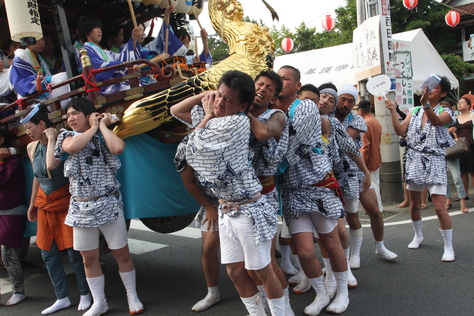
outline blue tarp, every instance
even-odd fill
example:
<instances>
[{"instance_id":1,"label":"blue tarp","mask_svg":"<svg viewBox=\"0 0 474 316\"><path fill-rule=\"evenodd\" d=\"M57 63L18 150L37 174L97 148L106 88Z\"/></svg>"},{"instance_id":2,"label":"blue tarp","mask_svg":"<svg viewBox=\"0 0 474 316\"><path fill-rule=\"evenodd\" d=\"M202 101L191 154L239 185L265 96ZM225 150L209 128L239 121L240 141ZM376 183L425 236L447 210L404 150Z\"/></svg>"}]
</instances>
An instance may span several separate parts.
<instances>
[{"instance_id":1,"label":"blue tarp","mask_svg":"<svg viewBox=\"0 0 474 316\"><path fill-rule=\"evenodd\" d=\"M25 179L26 183L25 184L25 197L26 205L29 205L31 194L33 179L33 174L31 162L27 156L24 156L20 158L24 171ZM24 237L31 237L36 235L37 225L37 221L31 222L27 220L26 226L24 234Z\"/></svg>"},{"instance_id":2,"label":"blue tarp","mask_svg":"<svg viewBox=\"0 0 474 316\"><path fill-rule=\"evenodd\" d=\"M145 134L142 134L125 139L125 151L119 156L123 166L118 171L117 177L122 186L121 191L123 196L125 219L161 217L183 215L195 212L199 209L199 205L184 187L180 176L176 169L173 161L177 145L166 145ZM29 205L31 193L33 174L29 157L25 156L20 159L24 168L26 183L25 194L26 204ZM36 236L37 222L32 222L27 221L24 237Z\"/></svg>"},{"instance_id":3,"label":"blue tarp","mask_svg":"<svg viewBox=\"0 0 474 316\"><path fill-rule=\"evenodd\" d=\"M183 215L195 212L199 209L199 205L185 188L174 164L174 156L178 145L163 143L145 134L125 138L125 151L119 156L123 166L118 171L117 177L122 186L121 190L123 197L126 218L146 218Z\"/></svg>"}]
</instances>

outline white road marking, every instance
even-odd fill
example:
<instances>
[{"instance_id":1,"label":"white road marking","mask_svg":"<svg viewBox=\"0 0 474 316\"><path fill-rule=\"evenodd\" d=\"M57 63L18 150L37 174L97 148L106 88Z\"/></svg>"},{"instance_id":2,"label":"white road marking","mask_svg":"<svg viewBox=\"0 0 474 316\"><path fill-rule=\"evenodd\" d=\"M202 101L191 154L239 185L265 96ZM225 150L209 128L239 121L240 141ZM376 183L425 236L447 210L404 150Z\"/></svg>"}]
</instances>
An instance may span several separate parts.
<instances>
[{"instance_id":1,"label":"white road marking","mask_svg":"<svg viewBox=\"0 0 474 316\"><path fill-rule=\"evenodd\" d=\"M163 248L168 247L168 245L156 243L148 242L140 240L129 238L128 240L128 244L130 252L131 253L137 255L154 251Z\"/></svg>"},{"instance_id":2,"label":"white road marking","mask_svg":"<svg viewBox=\"0 0 474 316\"><path fill-rule=\"evenodd\" d=\"M386 222L385 221L384 226L393 226L406 224L410 224L413 222L409 219L407 220L400 221L394 222ZM422 217L423 222L434 220L438 220L438 217L435 215L430 216ZM463 215L467 214L460 211L452 211L454 212L449 212L449 214L451 217L459 215ZM370 224L363 224L362 227L370 227ZM473 212L474 210L474 208L468 208L469 212ZM346 227L348 227L347 224Z\"/></svg>"},{"instance_id":3,"label":"white road marking","mask_svg":"<svg viewBox=\"0 0 474 316\"><path fill-rule=\"evenodd\" d=\"M8 280L1 278L0 279L0 294L3 295L7 293L13 292L12 291L12 285Z\"/></svg>"},{"instance_id":4,"label":"white road marking","mask_svg":"<svg viewBox=\"0 0 474 316\"><path fill-rule=\"evenodd\" d=\"M171 235L176 236L188 238L197 239L201 238L201 233L200 229L193 227L187 227L179 231L167 234L167 235ZM144 225L140 220L134 219L132 221L131 219L130 229L134 229L144 231L149 231L154 232Z\"/></svg>"}]
</instances>

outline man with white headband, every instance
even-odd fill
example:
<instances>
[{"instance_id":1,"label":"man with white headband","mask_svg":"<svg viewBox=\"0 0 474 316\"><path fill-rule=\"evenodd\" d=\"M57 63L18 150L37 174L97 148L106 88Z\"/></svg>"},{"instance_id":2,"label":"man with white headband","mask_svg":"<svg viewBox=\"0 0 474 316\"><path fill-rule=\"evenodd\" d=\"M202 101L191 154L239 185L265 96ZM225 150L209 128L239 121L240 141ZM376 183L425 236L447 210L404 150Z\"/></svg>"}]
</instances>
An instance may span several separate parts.
<instances>
[{"instance_id":1,"label":"man with white headband","mask_svg":"<svg viewBox=\"0 0 474 316\"><path fill-rule=\"evenodd\" d=\"M359 200L370 218L371 226L376 245L375 253L379 255L386 260L394 260L399 256L385 248L383 241L384 231L384 223L378 207L377 198L373 188L369 188L366 192L360 191L360 184L362 176L360 170L349 156L345 155L343 158L344 169L342 175L339 179L341 187L343 191L346 204L344 208L346 212L346 219L350 228L350 242L351 248L349 261L351 269L356 269L360 267L360 251L362 243L363 235L362 227L358 215L358 208ZM352 110L358 98L358 91L353 85L344 85L338 89L338 104L335 112L335 116L343 125L347 130L347 132L354 140L358 149L362 148L362 143L360 134L367 131L367 127L364 120L361 116L353 114Z\"/></svg>"},{"instance_id":2,"label":"man with white headband","mask_svg":"<svg viewBox=\"0 0 474 316\"><path fill-rule=\"evenodd\" d=\"M345 176L344 169L343 157L348 156L364 174L361 185L361 190L364 192L368 190L370 186L370 174L365 165L360 152L351 136L348 135L345 127L333 115L334 111L337 106L337 92L329 86L323 85L324 88L320 90L320 101L318 106L322 119L327 120L329 127L328 132L323 134L329 142L328 151L328 155L331 159L333 171L336 178L342 184ZM322 248L322 255L326 270L326 274L325 283L330 295L334 294L336 283L332 271L331 263L326 253ZM339 219L338 226L339 237L347 259L349 259L349 241L343 218ZM348 263L348 287L355 288L358 284L356 279L352 273ZM340 187L345 197L344 187Z\"/></svg>"},{"instance_id":3,"label":"man with white headband","mask_svg":"<svg viewBox=\"0 0 474 316\"><path fill-rule=\"evenodd\" d=\"M325 286L321 267L314 254L313 231L317 231L323 244L329 253L337 285L337 295L333 301L326 310L333 313L343 313L349 305L347 282L348 275L347 264L337 231L338 218L345 216L340 196L338 196L339 186L331 173L331 166L326 153L327 143L322 140L320 115L315 103L310 100L296 100L297 91L301 88L300 73L297 69L291 66L284 66L277 71L283 81L283 88L279 96L278 107L286 113L289 118L289 142L286 160L289 166L281 177L282 197L282 210L297 252L302 267L317 295L313 302L304 309L305 314L312 315L317 315L331 302Z\"/></svg>"}]
</instances>

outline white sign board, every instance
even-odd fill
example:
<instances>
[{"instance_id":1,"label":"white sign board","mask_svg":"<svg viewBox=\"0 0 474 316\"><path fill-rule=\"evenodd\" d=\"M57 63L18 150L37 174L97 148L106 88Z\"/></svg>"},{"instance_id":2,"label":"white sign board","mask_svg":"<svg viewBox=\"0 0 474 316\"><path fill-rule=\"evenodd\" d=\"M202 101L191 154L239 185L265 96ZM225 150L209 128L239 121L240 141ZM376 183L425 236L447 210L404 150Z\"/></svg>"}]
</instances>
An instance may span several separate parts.
<instances>
[{"instance_id":1,"label":"white sign board","mask_svg":"<svg viewBox=\"0 0 474 316\"><path fill-rule=\"evenodd\" d=\"M380 48L380 16L378 15L366 20L358 27L353 31L353 54L354 70L356 81L360 81L369 77L377 75L382 73L382 58Z\"/></svg>"},{"instance_id":2,"label":"white sign board","mask_svg":"<svg viewBox=\"0 0 474 316\"><path fill-rule=\"evenodd\" d=\"M396 87L395 91L396 95L396 101L402 111L408 113L409 109L414 107L414 101L413 76L413 67L410 43L409 41L393 40L393 45L395 60L393 64L396 81Z\"/></svg>"},{"instance_id":3,"label":"white sign board","mask_svg":"<svg viewBox=\"0 0 474 316\"><path fill-rule=\"evenodd\" d=\"M467 41L463 41L462 46L463 55L463 59L465 62L474 60L474 40L471 40Z\"/></svg>"}]
</instances>

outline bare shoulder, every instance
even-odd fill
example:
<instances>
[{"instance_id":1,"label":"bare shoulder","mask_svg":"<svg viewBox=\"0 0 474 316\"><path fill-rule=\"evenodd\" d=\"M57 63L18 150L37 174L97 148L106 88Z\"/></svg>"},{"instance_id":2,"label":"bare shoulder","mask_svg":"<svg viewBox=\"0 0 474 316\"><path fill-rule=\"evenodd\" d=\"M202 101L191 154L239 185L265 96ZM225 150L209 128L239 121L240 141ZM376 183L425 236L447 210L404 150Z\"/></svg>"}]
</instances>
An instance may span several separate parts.
<instances>
[{"instance_id":1,"label":"bare shoulder","mask_svg":"<svg viewBox=\"0 0 474 316\"><path fill-rule=\"evenodd\" d=\"M30 160L32 161L34 156L34 153L39 143L39 140L31 142L27 145L27 153Z\"/></svg>"}]
</instances>

